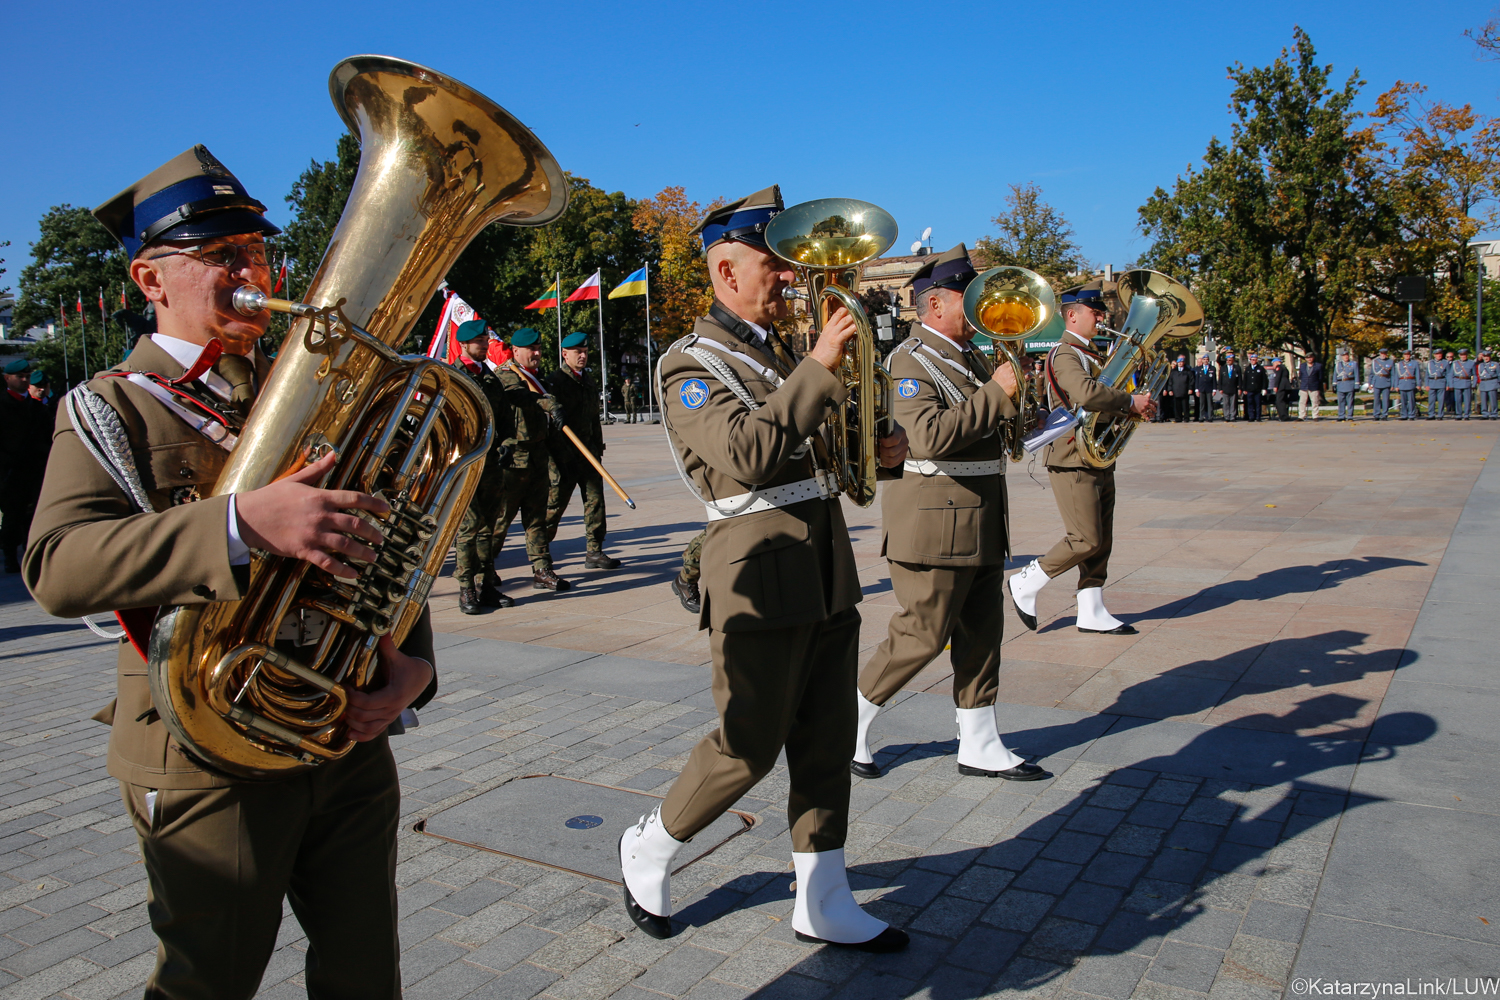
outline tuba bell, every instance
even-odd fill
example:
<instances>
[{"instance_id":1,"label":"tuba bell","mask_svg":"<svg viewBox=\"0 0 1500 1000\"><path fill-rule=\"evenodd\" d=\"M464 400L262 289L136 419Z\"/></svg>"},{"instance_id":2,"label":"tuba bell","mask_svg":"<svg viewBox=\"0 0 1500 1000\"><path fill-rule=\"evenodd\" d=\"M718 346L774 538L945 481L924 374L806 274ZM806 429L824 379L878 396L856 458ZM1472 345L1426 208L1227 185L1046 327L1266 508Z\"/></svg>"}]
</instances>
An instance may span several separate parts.
<instances>
[{"instance_id":1,"label":"tuba bell","mask_svg":"<svg viewBox=\"0 0 1500 1000\"><path fill-rule=\"evenodd\" d=\"M965 289L962 306L969 325L992 341L1005 362L1012 365L1019 386L1014 400L1018 413L1005 432L1006 448L1013 462L1022 462L1025 454L1024 438L1033 428L1040 410L1040 402L1016 352L1028 338L1049 328L1057 329L1059 338L1062 327L1054 293L1049 283L1035 272L1016 266L1004 266L987 270L973 278Z\"/></svg>"},{"instance_id":2,"label":"tuba bell","mask_svg":"<svg viewBox=\"0 0 1500 1000\"><path fill-rule=\"evenodd\" d=\"M834 454L832 472L839 490L862 508L874 503L879 462L878 440L891 421L893 385L890 375L876 360L876 347L869 318L855 295L863 264L887 251L899 234L894 218L874 204L852 199L830 198L800 203L779 213L768 223L764 235L769 250L792 265L808 288L806 293L788 287L786 297L807 299L815 331L821 332L831 310L841 304L854 319L858 333L846 347L838 375L850 392L847 401L828 419Z\"/></svg>"},{"instance_id":3,"label":"tuba bell","mask_svg":"<svg viewBox=\"0 0 1500 1000\"><path fill-rule=\"evenodd\" d=\"M1164 386L1169 366L1167 354L1155 351L1160 340L1194 336L1201 331L1204 315L1201 305L1187 287L1164 274L1144 268L1124 272L1117 278L1117 293L1128 314L1120 331L1099 323L1098 331L1116 336L1115 342L1097 378L1099 382L1129 393L1146 393L1155 397ZM1139 418L1092 413L1083 414L1075 436L1081 458L1088 466L1101 469L1113 466L1140 422Z\"/></svg>"},{"instance_id":4,"label":"tuba bell","mask_svg":"<svg viewBox=\"0 0 1500 1000\"><path fill-rule=\"evenodd\" d=\"M387 634L399 645L417 622L477 482L494 433L486 397L468 376L425 356L396 353L457 255L490 222L536 227L557 218L568 202L565 177L543 143L508 113L466 85L412 62L381 56L355 56L336 65L328 83L334 105L362 146L359 169L340 221L302 303L273 299L250 285L235 291L234 305L248 315L269 308L295 317L266 384L213 491L215 495L258 489L332 450L339 458L321 486L380 495L392 508L384 518L360 513L386 537L373 563L355 563L358 580L342 581L303 561L253 552L245 596L237 601L162 609L148 644L147 668L153 702L170 732L188 753L216 769L241 778L272 779L340 758L355 746L343 718L349 691L378 686L376 645Z\"/></svg>"}]
</instances>

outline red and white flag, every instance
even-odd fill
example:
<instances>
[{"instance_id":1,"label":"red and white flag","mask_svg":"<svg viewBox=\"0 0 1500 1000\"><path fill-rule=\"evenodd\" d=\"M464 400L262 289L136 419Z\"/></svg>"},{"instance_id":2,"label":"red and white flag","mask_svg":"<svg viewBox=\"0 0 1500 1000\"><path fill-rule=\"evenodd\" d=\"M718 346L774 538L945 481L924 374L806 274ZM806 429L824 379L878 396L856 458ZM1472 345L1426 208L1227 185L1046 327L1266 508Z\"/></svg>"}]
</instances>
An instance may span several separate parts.
<instances>
[{"instance_id":1,"label":"red and white flag","mask_svg":"<svg viewBox=\"0 0 1500 1000\"><path fill-rule=\"evenodd\" d=\"M480 318L475 310L455 293L445 287L444 292L446 301L427 353L429 357L452 363L459 357L460 351L456 336L457 327L465 322Z\"/></svg>"},{"instance_id":2,"label":"red and white flag","mask_svg":"<svg viewBox=\"0 0 1500 1000\"><path fill-rule=\"evenodd\" d=\"M596 271L596 273L588 279L573 292L565 301L570 302L596 300L600 299L600 272Z\"/></svg>"},{"instance_id":3,"label":"red and white flag","mask_svg":"<svg viewBox=\"0 0 1500 1000\"><path fill-rule=\"evenodd\" d=\"M288 259L285 253L283 258L276 282L272 290L273 294L280 291L287 277L288 269Z\"/></svg>"},{"instance_id":4,"label":"red and white flag","mask_svg":"<svg viewBox=\"0 0 1500 1000\"><path fill-rule=\"evenodd\" d=\"M128 308L128 304L126 296L126 284L122 282L120 298L122 308Z\"/></svg>"},{"instance_id":5,"label":"red and white flag","mask_svg":"<svg viewBox=\"0 0 1500 1000\"><path fill-rule=\"evenodd\" d=\"M83 307L81 297L81 290L78 294L77 301L76 311L81 315L83 314Z\"/></svg>"}]
</instances>

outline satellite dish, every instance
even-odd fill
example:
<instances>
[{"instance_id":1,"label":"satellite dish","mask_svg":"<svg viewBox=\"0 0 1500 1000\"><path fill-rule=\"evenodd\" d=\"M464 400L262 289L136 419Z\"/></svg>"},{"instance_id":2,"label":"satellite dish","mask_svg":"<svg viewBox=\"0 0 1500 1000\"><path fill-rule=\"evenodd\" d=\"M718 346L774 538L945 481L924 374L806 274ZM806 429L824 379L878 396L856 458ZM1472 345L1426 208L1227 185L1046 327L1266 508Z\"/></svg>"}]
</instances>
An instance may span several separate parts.
<instances>
[{"instance_id":1,"label":"satellite dish","mask_svg":"<svg viewBox=\"0 0 1500 1000\"><path fill-rule=\"evenodd\" d=\"M914 254L921 249L922 245L920 240L912 243L910 249Z\"/></svg>"},{"instance_id":2,"label":"satellite dish","mask_svg":"<svg viewBox=\"0 0 1500 1000\"><path fill-rule=\"evenodd\" d=\"M923 230L922 236L922 240L927 240L931 238L932 232L932 228L930 226Z\"/></svg>"}]
</instances>

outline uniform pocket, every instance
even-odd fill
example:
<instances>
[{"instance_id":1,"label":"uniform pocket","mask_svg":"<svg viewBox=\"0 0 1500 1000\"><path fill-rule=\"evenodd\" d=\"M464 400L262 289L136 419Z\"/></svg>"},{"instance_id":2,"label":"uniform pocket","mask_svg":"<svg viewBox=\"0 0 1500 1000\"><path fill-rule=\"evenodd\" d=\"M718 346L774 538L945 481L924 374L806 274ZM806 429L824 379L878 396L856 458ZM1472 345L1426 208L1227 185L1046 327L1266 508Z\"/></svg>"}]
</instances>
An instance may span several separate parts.
<instances>
[{"instance_id":1,"label":"uniform pocket","mask_svg":"<svg viewBox=\"0 0 1500 1000\"><path fill-rule=\"evenodd\" d=\"M794 547L808 543L809 529L807 522L778 512L765 516L752 515L731 525L730 540L730 572L733 593L750 604L757 617L775 618L794 613L810 599L822 599L814 591L818 583L817 574L806 572L810 564L806 556Z\"/></svg>"},{"instance_id":2,"label":"uniform pocket","mask_svg":"<svg viewBox=\"0 0 1500 1000\"><path fill-rule=\"evenodd\" d=\"M956 484L926 487L919 492L916 529L913 538L913 547L920 554L941 558L971 557L978 555L982 498L977 493Z\"/></svg>"}]
</instances>

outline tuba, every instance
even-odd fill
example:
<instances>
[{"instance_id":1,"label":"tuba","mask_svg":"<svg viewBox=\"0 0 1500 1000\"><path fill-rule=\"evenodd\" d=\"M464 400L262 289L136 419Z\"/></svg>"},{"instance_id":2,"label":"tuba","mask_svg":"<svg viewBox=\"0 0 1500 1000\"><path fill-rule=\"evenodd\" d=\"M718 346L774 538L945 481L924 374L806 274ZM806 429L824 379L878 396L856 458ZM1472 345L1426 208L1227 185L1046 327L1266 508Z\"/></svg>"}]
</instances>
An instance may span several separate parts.
<instances>
[{"instance_id":1,"label":"tuba","mask_svg":"<svg viewBox=\"0 0 1500 1000\"><path fill-rule=\"evenodd\" d=\"M842 304L855 320L857 333L845 351L838 374L849 392L848 399L829 419L833 452L833 475L839 491L863 508L874 502L879 461L878 440L891 420L893 383L889 374L876 360L875 341L869 318L855 295L863 264L887 251L899 233L894 218L875 205L854 199L832 198L803 202L779 213L766 225L765 239L770 251L791 264L808 287L806 294L790 287L782 293L787 297L807 300L815 331L820 333L834 304Z\"/></svg>"},{"instance_id":2,"label":"tuba","mask_svg":"<svg viewBox=\"0 0 1500 1000\"><path fill-rule=\"evenodd\" d=\"M343 581L303 561L252 552L246 594L240 601L163 608L148 643L147 670L154 704L170 732L188 753L222 772L251 780L279 777L342 757L355 746L343 721L348 691L380 686L376 645L387 634L399 645L415 625L477 482L493 437L493 419L481 390L465 374L427 357L396 352L463 247L490 222L534 226L554 220L568 204L565 176L534 134L497 105L462 83L410 62L382 56L355 56L336 65L329 79L333 103L362 146L358 174L329 247L301 304L270 298L250 285L236 291L233 304L246 315L269 309L295 317L273 370L214 489L215 496L261 488L330 450L339 458L321 486L372 493L391 505L384 518L360 513L385 536L374 563L355 563L359 579Z\"/></svg>"},{"instance_id":3,"label":"tuba","mask_svg":"<svg viewBox=\"0 0 1500 1000\"><path fill-rule=\"evenodd\" d=\"M975 277L966 288L963 299L964 316L972 327L992 341L1005 362L1012 365L1018 385L1015 403L1018 413L1006 431L1005 444L1013 463L1023 461L1025 454L1023 439L1033 428L1040 409L1040 403L1016 351L1031 336L1049 328L1055 328L1060 336L1062 327L1054 293L1048 282L1035 272L1016 266L991 268Z\"/></svg>"},{"instance_id":4,"label":"tuba","mask_svg":"<svg viewBox=\"0 0 1500 1000\"><path fill-rule=\"evenodd\" d=\"M1128 311L1122 330L1113 330L1103 323L1097 324L1100 331L1117 337L1097 381L1129 393L1145 393L1156 396L1164 385L1169 367L1167 355L1154 350L1161 340L1194 336L1201 331L1204 315L1201 305L1186 287L1163 273L1145 269L1136 269L1122 273L1117 280L1117 294ZM1083 414L1075 435L1081 459L1092 468L1108 468L1117 460L1140 421L1137 417L1122 417L1091 412Z\"/></svg>"}]
</instances>

